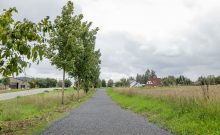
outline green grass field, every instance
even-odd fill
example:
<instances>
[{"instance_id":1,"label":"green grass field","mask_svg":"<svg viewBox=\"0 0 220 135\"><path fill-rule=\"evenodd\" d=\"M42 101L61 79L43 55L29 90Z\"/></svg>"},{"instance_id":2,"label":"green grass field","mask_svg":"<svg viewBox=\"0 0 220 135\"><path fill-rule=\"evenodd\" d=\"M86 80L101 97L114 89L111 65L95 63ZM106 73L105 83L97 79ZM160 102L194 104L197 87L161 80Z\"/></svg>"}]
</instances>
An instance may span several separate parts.
<instances>
[{"instance_id":1,"label":"green grass field","mask_svg":"<svg viewBox=\"0 0 220 135\"><path fill-rule=\"evenodd\" d=\"M45 92L40 94L23 97L16 97L18 98L2 101L0 103L0 134L17 134L15 135L22 134L36 134L43 130L49 123L64 115L67 112L76 107L82 102L84 101L93 94L95 90L91 90L88 94L85 94L82 90L80 93L80 101L79 103L76 97L76 95L77 95L72 88L65 90L65 104L61 106L61 91L59 90L55 90L51 92Z\"/></svg>"},{"instance_id":2,"label":"green grass field","mask_svg":"<svg viewBox=\"0 0 220 135\"><path fill-rule=\"evenodd\" d=\"M154 92L147 91L150 89L145 90L141 89L136 91L129 89L108 89L108 93L112 98L115 101L123 108L130 109L135 112L145 116L152 122L156 123L160 126L165 128L173 133L181 135L220 135L220 99L216 100L204 100L198 97L186 97L185 95L181 97L176 95L177 93L174 94L174 96L167 96L167 92L168 93L176 92L171 90L166 90L161 92L159 87L157 92L154 87ZM183 88L186 90L189 88Z\"/></svg>"}]
</instances>

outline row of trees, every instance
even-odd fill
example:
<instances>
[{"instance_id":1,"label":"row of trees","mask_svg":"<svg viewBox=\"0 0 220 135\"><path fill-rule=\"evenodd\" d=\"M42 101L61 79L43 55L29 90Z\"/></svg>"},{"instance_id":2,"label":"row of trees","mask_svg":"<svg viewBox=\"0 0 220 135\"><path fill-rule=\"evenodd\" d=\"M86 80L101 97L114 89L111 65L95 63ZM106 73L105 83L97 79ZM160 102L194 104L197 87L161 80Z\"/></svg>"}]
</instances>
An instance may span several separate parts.
<instances>
[{"instance_id":1,"label":"row of trees","mask_svg":"<svg viewBox=\"0 0 220 135\"><path fill-rule=\"evenodd\" d=\"M182 85L202 85L206 84L211 85L220 84L220 76L215 77L214 75L210 75L206 77L202 76L198 78L195 82L192 81L188 78L182 75L181 75L178 77L170 76L166 77L165 76L162 80L163 85L166 86Z\"/></svg>"},{"instance_id":2,"label":"row of trees","mask_svg":"<svg viewBox=\"0 0 220 135\"><path fill-rule=\"evenodd\" d=\"M202 76L198 78L197 83L202 84L205 82L206 83L210 84L211 85L220 84L220 76L218 76L210 75L206 77Z\"/></svg>"},{"instance_id":3,"label":"row of trees","mask_svg":"<svg viewBox=\"0 0 220 135\"><path fill-rule=\"evenodd\" d=\"M53 24L49 25L52 27L50 34L48 53L47 57L51 60L52 65L55 65L59 69L63 69L63 75L62 98L62 104L64 100L64 86L65 74L67 73L75 79L77 88L78 96L79 98L79 91L82 86L86 93L90 87L94 87L96 82L99 78L100 70L99 63L100 65L100 57L101 55L99 50L95 51L95 45L96 35L99 28L91 29L92 22L83 21L83 14L78 15L74 15L74 8L73 4L70 0L63 8L60 16L57 16Z\"/></svg>"},{"instance_id":4,"label":"row of trees","mask_svg":"<svg viewBox=\"0 0 220 135\"><path fill-rule=\"evenodd\" d=\"M190 79L182 75L181 75L178 77L170 76L162 78L162 83L164 86L168 86L181 85L192 85L193 83Z\"/></svg>"},{"instance_id":5,"label":"row of trees","mask_svg":"<svg viewBox=\"0 0 220 135\"><path fill-rule=\"evenodd\" d=\"M27 82L30 84L30 88L37 88L35 87L40 88L45 88L58 87L62 87L62 81L57 81L56 79L50 78L37 78L35 79L31 79ZM65 78L64 85L65 87L69 87L73 84L72 83L70 80L66 79Z\"/></svg>"},{"instance_id":6,"label":"row of trees","mask_svg":"<svg viewBox=\"0 0 220 135\"><path fill-rule=\"evenodd\" d=\"M129 87L130 85L130 79L128 78L129 79L123 78L121 78L119 82L118 80L115 84L116 87Z\"/></svg>"},{"instance_id":7,"label":"row of trees","mask_svg":"<svg viewBox=\"0 0 220 135\"><path fill-rule=\"evenodd\" d=\"M33 62L38 62L46 57L46 58L50 59L52 65L55 65L58 69L63 70L62 97L62 105L64 102L64 85L65 75L67 74L75 79L77 85L77 89L78 93L81 86L87 93L90 87L94 87L98 81L100 72L100 51L95 49L96 34L99 29L97 28L92 29L91 27L92 23L87 21L83 21L83 15L74 15L74 6L72 2L68 0L67 4L62 9L61 15L57 16L55 20L51 22L47 16L38 23L35 23L25 19L22 21L15 21L12 16L14 12L17 12L16 8L10 8L9 10L5 10L0 16L0 73L5 77L17 75L23 71L27 66L30 66L29 59Z\"/></svg>"},{"instance_id":8,"label":"row of trees","mask_svg":"<svg viewBox=\"0 0 220 135\"><path fill-rule=\"evenodd\" d=\"M25 81L26 81L30 84L30 88L47 88L58 87L62 87L62 81L57 81L56 79L50 78L29 78L27 79L26 77ZM0 83L4 85L5 85L5 87L10 85L10 79L8 77L0 79ZM73 84L72 83L69 79L65 79L64 83L65 87L69 87Z\"/></svg>"},{"instance_id":9,"label":"row of trees","mask_svg":"<svg viewBox=\"0 0 220 135\"><path fill-rule=\"evenodd\" d=\"M136 78L136 82L137 82L141 84L146 84L147 81L151 78L157 78L156 72L153 70L147 69L144 74L137 74Z\"/></svg>"},{"instance_id":10,"label":"row of trees","mask_svg":"<svg viewBox=\"0 0 220 135\"><path fill-rule=\"evenodd\" d=\"M107 82L103 79L101 82L101 87L113 87L114 83L115 82L111 79L107 81L109 82Z\"/></svg>"}]
</instances>

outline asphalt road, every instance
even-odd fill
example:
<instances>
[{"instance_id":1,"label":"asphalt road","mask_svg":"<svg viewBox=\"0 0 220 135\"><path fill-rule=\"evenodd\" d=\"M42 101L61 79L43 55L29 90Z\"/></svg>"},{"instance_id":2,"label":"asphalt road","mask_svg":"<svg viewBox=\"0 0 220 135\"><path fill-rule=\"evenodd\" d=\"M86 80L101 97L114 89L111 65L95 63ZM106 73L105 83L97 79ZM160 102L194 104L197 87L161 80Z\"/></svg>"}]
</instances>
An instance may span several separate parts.
<instances>
[{"instance_id":1,"label":"asphalt road","mask_svg":"<svg viewBox=\"0 0 220 135\"><path fill-rule=\"evenodd\" d=\"M0 94L0 100L5 100L15 98L18 96L26 96L36 94L41 93L45 91L51 91L55 88L38 88L40 89L28 90L16 92L6 93Z\"/></svg>"},{"instance_id":2,"label":"asphalt road","mask_svg":"<svg viewBox=\"0 0 220 135\"><path fill-rule=\"evenodd\" d=\"M106 91L102 89L97 91L94 97L85 103L80 106L79 108L75 109L68 115L62 119L59 120L50 125L46 130L41 133L41 135L169 135L170 133L149 122L143 117L139 116L131 111L122 109L117 105L113 102L109 96L107 96Z\"/></svg>"}]
</instances>

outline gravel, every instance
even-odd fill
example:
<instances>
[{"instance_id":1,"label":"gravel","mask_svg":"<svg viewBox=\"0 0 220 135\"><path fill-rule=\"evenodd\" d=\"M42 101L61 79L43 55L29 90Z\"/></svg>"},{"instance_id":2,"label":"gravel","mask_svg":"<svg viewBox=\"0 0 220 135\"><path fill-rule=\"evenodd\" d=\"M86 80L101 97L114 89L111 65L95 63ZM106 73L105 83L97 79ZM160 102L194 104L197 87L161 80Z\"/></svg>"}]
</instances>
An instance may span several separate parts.
<instances>
[{"instance_id":1,"label":"gravel","mask_svg":"<svg viewBox=\"0 0 220 135\"><path fill-rule=\"evenodd\" d=\"M113 102L109 96L107 96L105 89L99 89L95 95L90 100L83 104L79 107L70 112L70 114L63 118L55 122L49 126L46 130L41 133L41 135L170 135L169 132L153 124L148 122L145 118L134 113L128 110L121 109L117 104Z\"/></svg>"}]
</instances>

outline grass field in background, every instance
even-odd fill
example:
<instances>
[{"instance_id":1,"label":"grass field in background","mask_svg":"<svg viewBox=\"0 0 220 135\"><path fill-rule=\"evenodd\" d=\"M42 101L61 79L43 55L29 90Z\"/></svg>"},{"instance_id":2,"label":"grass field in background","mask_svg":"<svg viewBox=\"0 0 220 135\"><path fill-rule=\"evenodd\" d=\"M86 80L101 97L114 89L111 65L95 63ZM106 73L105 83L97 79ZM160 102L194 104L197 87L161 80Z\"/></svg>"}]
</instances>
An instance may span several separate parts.
<instances>
[{"instance_id":1,"label":"grass field in background","mask_svg":"<svg viewBox=\"0 0 220 135\"><path fill-rule=\"evenodd\" d=\"M82 90L80 93L80 102L76 99L77 95L72 88L65 90L65 104L61 106L61 90L55 90L50 92L46 91L46 92L40 94L22 97L16 97L18 98L2 101L0 101L0 134L34 134L38 133L44 129L50 122L62 116L66 112L77 106L83 101L84 101L93 94L95 90L91 90L88 94L85 94Z\"/></svg>"},{"instance_id":2,"label":"grass field in background","mask_svg":"<svg viewBox=\"0 0 220 135\"><path fill-rule=\"evenodd\" d=\"M108 93L112 98L115 101L124 108L132 110L147 117L151 122L154 122L163 127L176 134L183 135L220 135L220 91L219 86L210 86L210 100L205 100L202 95L202 89L198 86L180 86L178 87L174 87L142 88L129 88L109 89Z\"/></svg>"}]
</instances>

